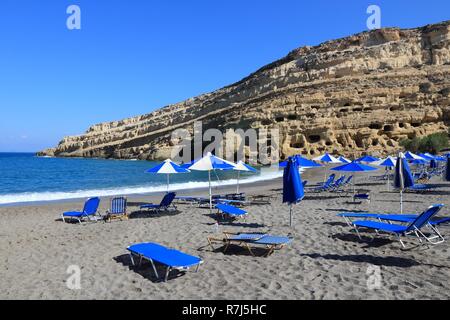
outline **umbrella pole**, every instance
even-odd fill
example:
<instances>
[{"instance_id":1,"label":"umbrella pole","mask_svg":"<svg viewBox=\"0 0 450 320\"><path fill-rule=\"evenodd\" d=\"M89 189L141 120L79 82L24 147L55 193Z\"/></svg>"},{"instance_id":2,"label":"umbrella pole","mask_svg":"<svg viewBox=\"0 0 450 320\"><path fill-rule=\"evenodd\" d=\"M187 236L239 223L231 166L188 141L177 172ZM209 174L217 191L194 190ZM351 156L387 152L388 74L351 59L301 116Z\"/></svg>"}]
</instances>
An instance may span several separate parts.
<instances>
[{"instance_id":1,"label":"umbrella pole","mask_svg":"<svg viewBox=\"0 0 450 320\"><path fill-rule=\"evenodd\" d=\"M209 181L209 190L210 206L210 212L212 215L212 196L211 181L211 172L209 169L208 173Z\"/></svg>"},{"instance_id":2,"label":"umbrella pole","mask_svg":"<svg viewBox=\"0 0 450 320\"><path fill-rule=\"evenodd\" d=\"M403 213L403 190L401 190L400 193L400 210L402 215Z\"/></svg>"},{"instance_id":3,"label":"umbrella pole","mask_svg":"<svg viewBox=\"0 0 450 320\"><path fill-rule=\"evenodd\" d=\"M388 169L387 174L387 179L388 177L387 182L387 191L390 192L390 173Z\"/></svg>"},{"instance_id":4,"label":"umbrella pole","mask_svg":"<svg viewBox=\"0 0 450 320\"><path fill-rule=\"evenodd\" d=\"M167 174L167 193L169 193L170 179L170 177L169 179L170 174Z\"/></svg>"},{"instance_id":5,"label":"umbrella pole","mask_svg":"<svg viewBox=\"0 0 450 320\"><path fill-rule=\"evenodd\" d=\"M293 223L293 217L292 206L294 205L290 204L290 227L292 227Z\"/></svg>"},{"instance_id":6,"label":"umbrella pole","mask_svg":"<svg viewBox=\"0 0 450 320\"><path fill-rule=\"evenodd\" d=\"M237 182L237 187L236 194L239 194L239 183L240 175L240 171L238 171Z\"/></svg>"}]
</instances>

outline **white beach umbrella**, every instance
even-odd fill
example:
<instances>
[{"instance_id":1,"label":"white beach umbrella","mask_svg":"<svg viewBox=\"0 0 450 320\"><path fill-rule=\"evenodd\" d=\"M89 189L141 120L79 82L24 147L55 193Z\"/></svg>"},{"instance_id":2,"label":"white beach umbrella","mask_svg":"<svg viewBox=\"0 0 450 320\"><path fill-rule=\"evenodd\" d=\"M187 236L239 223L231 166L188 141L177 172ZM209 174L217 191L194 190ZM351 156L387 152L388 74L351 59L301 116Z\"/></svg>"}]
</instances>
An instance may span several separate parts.
<instances>
[{"instance_id":1,"label":"white beach umbrella","mask_svg":"<svg viewBox=\"0 0 450 320\"><path fill-rule=\"evenodd\" d=\"M324 153L326 154L320 156L313 159L313 161L316 161L324 163L333 164L340 164L344 163L342 162L337 158L327 153ZM327 177L326 178L327 174L325 170L324 178L324 182L326 181Z\"/></svg>"},{"instance_id":2,"label":"white beach umbrella","mask_svg":"<svg viewBox=\"0 0 450 320\"><path fill-rule=\"evenodd\" d=\"M233 170L236 165L231 162L225 160L217 157L208 152L206 156L194 162L189 168L190 170L199 171L208 171L209 189L210 211L212 213L212 199L211 176L211 171L216 170Z\"/></svg>"},{"instance_id":3,"label":"white beach umbrella","mask_svg":"<svg viewBox=\"0 0 450 320\"><path fill-rule=\"evenodd\" d=\"M146 173L165 174L167 175L167 192L169 192L170 180L169 176L171 175L169 174L187 173L191 171L190 170L183 168L172 161L172 160L168 159L156 166L146 171Z\"/></svg>"},{"instance_id":4,"label":"white beach umbrella","mask_svg":"<svg viewBox=\"0 0 450 320\"><path fill-rule=\"evenodd\" d=\"M249 165L240 160L234 167L233 170L237 171L238 172L237 181L237 185L236 194L240 193L239 192L239 185L240 173L241 171L246 172L257 172L257 170Z\"/></svg>"}]
</instances>

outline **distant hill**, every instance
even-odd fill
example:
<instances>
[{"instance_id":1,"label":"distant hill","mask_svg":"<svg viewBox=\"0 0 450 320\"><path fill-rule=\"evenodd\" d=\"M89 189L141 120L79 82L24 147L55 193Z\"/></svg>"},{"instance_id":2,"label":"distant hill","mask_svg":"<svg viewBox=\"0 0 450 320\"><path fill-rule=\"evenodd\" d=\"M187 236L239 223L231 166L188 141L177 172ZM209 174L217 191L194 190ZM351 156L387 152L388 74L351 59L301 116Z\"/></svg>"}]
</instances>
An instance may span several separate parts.
<instances>
[{"instance_id":1,"label":"distant hill","mask_svg":"<svg viewBox=\"0 0 450 320\"><path fill-rule=\"evenodd\" d=\"M160 159L170 156L170 133L177 128L186 128L192 130L194 120L202 120L205 129L214 127L223 130L230 128L267 128L278 127L281 131L282 157L298 153L314 156L325 151L336 152L355 156L367 151L377 154L399 150L399 140L448 129L450 117L450 20L442 23L414 29L387 28L363 33L337 40L330 41L314 47L305 47L294 50L284 58L266 66L237 83L207 94L165 107L148 114L124 120L94 125L83 135L64 138L57 147L43 151L38 154L65 157L84 157Z\"/></svg>"}]
</instances>

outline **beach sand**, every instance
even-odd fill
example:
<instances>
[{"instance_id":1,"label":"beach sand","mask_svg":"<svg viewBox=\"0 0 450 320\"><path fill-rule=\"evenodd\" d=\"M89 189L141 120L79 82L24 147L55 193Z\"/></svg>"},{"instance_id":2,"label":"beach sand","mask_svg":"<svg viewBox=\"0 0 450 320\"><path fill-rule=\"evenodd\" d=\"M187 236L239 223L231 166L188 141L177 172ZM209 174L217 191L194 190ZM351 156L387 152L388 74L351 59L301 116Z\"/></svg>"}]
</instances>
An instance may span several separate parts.
<instances>
[{"instance_id":1,"label":"beach sand","mask_svg":"<svg viewBox=\"0 0 450 320\"><path fill-rule=\"evenodd\" d=\"M129 196L131 217L129 221L107 223L99 222L80 225L60 222L59 217L62 212L81 208L84 201L64 202L0 208L0 299L7 299L414 299L450 299L450 242L434 246L420 245L414 237L407 241L408 250L402 250L399 242L384 234L372 242L359 240L346 224L336 214L343 211L399 212L399 193L387 193L385 182L364 181L368 175L360 175L358 182L368 184L362 188L371 190L372 202L359 205L348 203L349 198L333 194L309 194L295 209L294 228L289 228L289 207L281 203L281 179L240 187L249 195L269 195L273 198L267 203L248 206L249 215L243 220L228 224L220 224L219 231L244 232L262 231L277 235L291 235L294 239L290 245L266 258L250 256L245 250L233 247L225 254L207 246L207 236L214 235L214 219L209 214L209 210L186 205L178 205L178 212L152 215L138 213L137 204L148 201L158 201L162 195ZM198 272L191 271L172 277L166 282L156 281L149 264L133 269L125 247L139 242L156 242L201 257L204 261ZM434 191L423 194L405 194L405 212L420 213L433 203L445 203L441 215L450 215L450 185L437 179L431 182L441 186ZM66 271L71 264L81 267L81 290L70 290L65 283L70 275ZM319 170L305 172L305 179L320 181L324 174ZM101 213L109 206L109 199L102 199ZM186 191L178 195L198 193L206 195L205 190ZM440 228L445 236L450 236L450 226ZM233 189L225 188L214 191L224 193Z\"/></svg>"}]
</instances>

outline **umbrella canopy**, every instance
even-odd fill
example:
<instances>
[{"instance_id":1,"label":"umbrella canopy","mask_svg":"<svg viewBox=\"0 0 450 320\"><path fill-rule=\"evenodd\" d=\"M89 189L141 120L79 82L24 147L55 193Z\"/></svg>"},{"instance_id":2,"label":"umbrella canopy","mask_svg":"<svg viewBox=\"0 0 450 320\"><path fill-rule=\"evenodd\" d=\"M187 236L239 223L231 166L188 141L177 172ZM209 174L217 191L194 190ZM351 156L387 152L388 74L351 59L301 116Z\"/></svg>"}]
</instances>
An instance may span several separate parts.
<instances>
[{"instance_id":1,"label":"umbrella canopy","mask_svg":"<svg viewBox=\"0 0 450 320\"><path fill-rule=\"evenodd\" d=\"M446 157L438 156L436 156L435 159L436 161L441 162L447 162L447 161Z\"/></svg>"},{"instance_id":2,"label":"umbrella canopy","mask_svg":"<svg viewBox=\"0 0 450 320\"><path fill-rule=\"evenodd\" d=\"M169 191L170 182L169 179L170 174L187 173L191 171L178 165L171 160L169 159L168 159L156 166L146 171L146 173L162 174L166 174L167 176L167 191Z\"/></svg>"},{"instance_id":3,"label":"umbrella canopy","mask_svg":"<svg viewBox=\"0 0 450 320\"><path fill-rule=\"evenodd\" d=\"M380 159L369 155L365 155L367 156L364 156L360 158L355 160L355 162L365 162L370 163L375 162L380 160Z\"/></svg>"},{"instance_id":4,"label":"umbrella canopy","mask_svg":"<svg viewBox=\"0 0 450 320\"><path fill-rule=\"evenodd\" d=\"M283 203L288 203L290 206L290 226L292 226L293 220L292 205L297 203L304 198L304 190L303 185L299 171L299 167L297 161L295 157L289 157L287 165L284 170L283 177Z\"/></svg>"},{"instance_id":5,"label":"umbrella canopy","mask_svg":"<svg viewBox=\"0 0 450 320\"><path fill-rule=\"evenodd\" d=\"M313 167L319 167L323 166L313 161L303 157L299 155L295 155L297 156L294 156L297 163L298 167L312 168ZM288 160L280 163L279 166L284 168L287 167L288 163Z\"/></svg>"},{"instance_id":6,"label":"umbrella canopy","mask_svg":"<svg viewBox=\"0 0 450 320\"><path fill-rule=\"evenodd\" d=\"M323 162L330 163L340 164L342 162L333 156L327 153L324 154L324 155L317 157L312 160L317 161Z\"/></svg>"},{"instance_id":7,"label":"umbrella canopy","mask_svg":"<svg viewBox=\"0 0 450 320\"><path fill-rule=\"evenodd\" d=\"M377 170L379 169L366 165L353 161L351 163L336 167L330 170L336 171L347 172L355 172L353 173L361 172L365 172ZM356 187L354 182L353 184L353 190L355 194L356 192Z\"/></svg>"},{"instance_id":8,"label":"umbrella canopy","mask_svg":"<svg viewBox=\"0 0 450 320\"><path fill-rule=\"evenodd\" d=\"M353 161L351 163L336 167L337 168L335 168L330 169L334 171L351 172L362 172L378 170L379 169L366 165Z\"/></svg>"},{"instance_id":9,"label":"umbrella canopy","mask_svg":"<svg viewBox=\"0 0 450 320\"><path fill-rule=\"evenodd\" d=\"M432 156L430 156L426 154L421 153L417 155L419 156L426 160L427 161L435 160L434 159L434 157Z\"/></svg>"},{"instance_id":10,"label":"umbrella canopy","mask_svg":"<svg viewBox=\"0 0 450 320\"><path fill-rule=\"evenodd\" d=\"M240 173L241 171L248 172L257 172L257 170L249 165L244 163L243 161L239 161L234 167L233 170L238 171L237 181L237 185L236 194L240 193L239 192L239 185Z\"/></svg>"},{"instance_id":11,"label":"umbrella canopy","mask_svg":"<svg viewBox=\"0 0 450 320\"><path fill-rule=\"evenodd\" d=\"M403 155L405 159L410 160L425 160L424 158L409 151L408 151Z\"/></svg>"},{"instance_id":12,"label":"umbrella canopy","mask_svg":"<svg viewBox=\"0 0 450 320\"><path fill-rule=\"evenodd\" d=\"M447 157L447 162L445 175L445 179L446 181L450 181L450 154L448 154Z\"/></svg>"},{"instance_id":13,"label":"umbrella canopy","mask_svg":"<svg viewBox=\"0 0 450 320\"><path fill-rule=\"evenodd\" d=\"M216 170L233 170L236 165L230 162L215 156L208 152L206 156L193 162L193 163L189 168L190 170L199 171L208 171L209 188L210 208L210 212L212 212L212 199L211 176L211 171Z\"/></svg>"},{"instance_id":14,"label":"umbrella canopy","mask_svg":"<svg viewBox=\"0 0 450 320\"><path fill-rule=\"evenodd\" d=\"M387 167L391 167L391 168L395 167L397 159L393 157L391 157L390 156L385 159L382 159L380 163L376 165Z\"/></svg>"},{"instance_id":15,"label":"umbrella canopy","mask_svg":"<svg viewBox=\"0 0 450 320\"><path fill-rule=\"evenodd\" d=\"M428 161L420 159L416 159L409 162L412 164L419 165L423 165L428 163ZM435 161L434 159L431 161Z\"/></svg>"},{"instance_id":16,"label":"umbrella canopy","mask_svg":"<svg viewBox=\"0 0 450 320\"><path fill-rule=\"evenodd\" d=\"M390 170L395 167L397 159L393 157L390 156L385 159L383 159L373 164L386 167L386 171ZM391 175L388 171L387 174L387 190L389 193L390 189L390 177Z\"/></svg>"},{"instance_id":17,"label":"umbrella canopy","mask_svg":"<svg viewBox=\"0 0 450 320\"><path fill-rule=\"evenodd\" d=\"M343 156L339 156L338 159L341 163L347 164L352 162L352 161L348 159Z\"/></svg>"},{"instance_id":18,"label":"umbrella canopy","mask_svg":"<svg viewBox=\"0 0 450 320\"><path fill-rule=\"evenodd\" d=\"M400 152L396 165L394 182L394 186L400 190L400 205L401 213L403 213L403 193L404 189L414 186L414 179L404 154Z\"/></svg>"}]
</instances>

